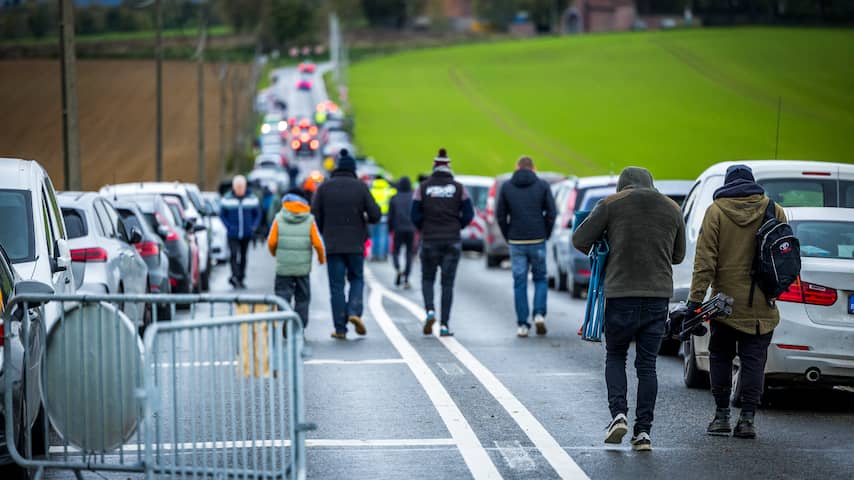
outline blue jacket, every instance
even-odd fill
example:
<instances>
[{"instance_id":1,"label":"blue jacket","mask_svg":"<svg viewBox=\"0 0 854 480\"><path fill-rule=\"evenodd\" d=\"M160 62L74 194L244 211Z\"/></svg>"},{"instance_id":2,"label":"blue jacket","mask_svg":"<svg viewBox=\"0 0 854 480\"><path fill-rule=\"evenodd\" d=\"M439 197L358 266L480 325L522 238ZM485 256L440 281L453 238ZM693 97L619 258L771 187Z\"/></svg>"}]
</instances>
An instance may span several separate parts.
<instances>
[{"instance_id":1,"label":"blue jacket","mask_svg":"<svg viewBox=\"0 0 854 480\"><path fill-rule=\"evenodd\" d=\"M226 228L229 239L246 239L251 238L261 222L263 214L259 200L255 195L248 193L243 197L236 197L232 191L227 194L221 201L221 206L220 217Z\"/></svg>"}]
</instances>

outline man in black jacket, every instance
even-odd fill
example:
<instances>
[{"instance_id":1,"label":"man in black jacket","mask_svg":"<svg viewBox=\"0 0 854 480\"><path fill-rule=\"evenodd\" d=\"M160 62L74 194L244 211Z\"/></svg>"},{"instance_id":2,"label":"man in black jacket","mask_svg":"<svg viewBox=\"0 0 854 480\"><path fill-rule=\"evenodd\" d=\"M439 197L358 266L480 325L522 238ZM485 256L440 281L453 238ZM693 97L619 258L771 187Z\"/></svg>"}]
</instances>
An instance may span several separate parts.
<instances>
[{"instance_id":1,"label":"man in black jacket","mask_svg":"<svg viewBox=\"0 0 854 480\"><path fill-rule=\"evenodd\" d=\"M411 219L411 207L413 195L411 182L408 176L402 176L398 183L397 193L391 198L388 213L388 225L393 237L393 247L392 258L396 272L395 285L400 286L402 282L405 289L411 288L409 280L414 252L414 241L415 227ZM401 272L399 257L401 249L405 249L405 268Z\"/></svg>"},{"instance_id":2,"label":"man in black jacket","mask_svg":"<svg viewBox=\"0 0 854 480\"><path fill-rule=\"evenodd\" d=\"M530 157L524 156L517 161L517 169L509 181L502 185L496 211L496 217L502 233L509 245L514 285L514 300L517 317L517 336L527 338L530 327L527 291L528 275L530 270L534 281L533 317L537 335L546 335L545 317L547 312L546 241L551 234L556 217L556 208L549 184L534 173L534 163Z\"/></svg>"},{"instance_id":3,"label":"man in black jacket","mask_svg":"<svg viewBox=\"0 0 854 480\"><path fill-rule=\"evenodd\" d=\"M424 335L430 335L435 321L434 286L437 270L441 268L442 297L441 302L441 336L454 335L449 328L449 321L457 266L461 255L461 241L460 230L470 223L474 215L472 201L462 184L454 180L445 149L440 149L438 156L434 160L433 174L425 181L421 183L413 197L411 218L416 227L421 231L422 292L427 313L423 331Z\"/></svg>"},{"instance_id":4,"label":"man in black jacket","mask_svg":"<svg viewBox=\"0 0 854 480\"><path fill-rule=\"evenodd\" d=\"M364 264L364 244L368 236L367 224L379 222L381 215L380 209L367 188L356 176L356 163L347 150L341 149L337 169L333 171L329 180L321 184L312 199L312 212L326 246L329 283L334 327L333 338L345 340L347 331L347 322L352 323L357 334L365 336L366 330L361 317L363 312ZM345 276L350 285L348 294L345 299Z\"/></svg>"}]
</instances>

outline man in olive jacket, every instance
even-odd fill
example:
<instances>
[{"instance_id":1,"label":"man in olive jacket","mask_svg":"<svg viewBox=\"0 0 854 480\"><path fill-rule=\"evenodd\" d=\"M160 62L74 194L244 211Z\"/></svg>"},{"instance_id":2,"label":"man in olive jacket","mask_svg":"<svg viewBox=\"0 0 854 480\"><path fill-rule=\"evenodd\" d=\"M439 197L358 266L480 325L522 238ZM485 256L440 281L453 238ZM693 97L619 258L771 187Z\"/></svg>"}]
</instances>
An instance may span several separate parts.
<instances>
[{"instance_id":1,"label":"man in olive jacket","mask_svg":"<svg viewBox=\"0 0 854 480\"><path fill-rule=\"evenodd\" d=\"M705 298L710 285L713 294L723 293L734 298L733 315L713 320L710 324L710 379L717 409L715 417L706 431L712 435L728 435L732 430L730 424L730 403L733 358L738 354L740 361L740 378L742 386L742 410L733 435L742 438L755 438L754 416L761 399L766 358L773 331L779 322L779 313L776 306L770 306L760 291L756 290L754 301L750 305L751 271L756 250L756 234L762 222L769 201L762 187L756 184L750 168L744 165L733 165L727 169L724 185L714 193L714 200L706 212L698 238L688 308L696 308ZM774 211L778 220L787 221L783 209L777 204Z\"/></svg>"},{"instance_id":2,"label":"man in olive jacket","mask_svg":"<svg viewBox=\"0 0 854 480\"><path fill-rule=\"evenodd\" d=\"M604 324L606 347L606 379L610 412L613 418L606 435L605 443L620 443L628 430L626 360L630 342L636 341L635 365L638 379L637 405L632 448L638 451L648 451L652 449L650 436L657 393L656 360L664 332L670 298L672 294L672 265L680 263L685 255L684 222L677 204L653 188L653 178L648 170L636 167L626 167L620 175L616 193L601 200L573 235L573 245L586 254L596 241L606 235L610 248L605 273L604 289L606 297Z\"/></svg>"}]
</instances>

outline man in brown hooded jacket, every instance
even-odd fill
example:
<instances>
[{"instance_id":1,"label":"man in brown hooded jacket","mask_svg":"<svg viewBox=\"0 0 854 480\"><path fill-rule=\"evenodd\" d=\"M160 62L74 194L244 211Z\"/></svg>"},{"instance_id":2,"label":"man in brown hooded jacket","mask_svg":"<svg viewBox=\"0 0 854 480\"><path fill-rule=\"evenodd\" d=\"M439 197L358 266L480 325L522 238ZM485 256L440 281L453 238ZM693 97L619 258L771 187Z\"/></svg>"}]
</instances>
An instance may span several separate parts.
<instances>
[{"instance_id":1,"label":"man in brown hooded jacket","mask_svg":"<svg viewBox=\"0 0 854 480\"><path fill-rule=\"evenodd\" d=\"M707 431L710 435L730 435L741 438L755 438L754 416L761 396L766 358L773 331L779 322L779 312L772 302L767 302L763 294L757 287L750 303L751 271L756 250L756 234L762 222L769 200L764 194L763 188L755 182L751 169L745 165L733 165L727 169L724 185L714 192L714 201L706 211L698 238L688 308L696 308L705 298L710 285L713 294L724 293L734 299L732 315L713 320L710 324L710 378L716 405L716 414ZM740 361L740 379L742 386L742 409L734 433L730 425L730 404L733 359L738 354ZM784 210L777 204L775 209L777 220L786 221Z\"/></svg>"}]
</instances>

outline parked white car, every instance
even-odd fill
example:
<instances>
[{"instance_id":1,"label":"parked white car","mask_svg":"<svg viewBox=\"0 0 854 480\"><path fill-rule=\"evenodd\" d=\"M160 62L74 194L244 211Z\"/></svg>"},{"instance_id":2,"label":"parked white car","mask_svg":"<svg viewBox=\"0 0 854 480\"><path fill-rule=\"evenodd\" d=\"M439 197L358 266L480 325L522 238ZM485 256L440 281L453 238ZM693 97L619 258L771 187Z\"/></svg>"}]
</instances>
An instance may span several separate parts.
<instances>
[{"instance_id":1,"label":"parked white car","mask_svg":"<svg viewBox=\"0 0 854 480\"><path fill-rule=\"evenodd\" d=\"M686 300L690 289L697 238L706 210L712 202L714 191L723 184L726 169L737 162L751 166L756 181L764 187L768 196L783 207L837 207L854 208L854 165L806 161L745 161L719 163L708 168L696 181L684 203L682 210L686 225L686 258L680 265L674 266L674 302ZM708 383L709 360L708 347L708 335L693 337L682 344L683 368L683 380L688 387L705 387Z\"/></svg>"},{"instance_id":2,"label":"parked white car","mask_svg":"<svg viewBox=\"0 0 854 480\"><path fill-rule=\"evenodd\" d=\"M195 230L195 235L198 243L200 271L200 288L203 292L208 290L210 273L210 266L212 262L210 256L210 242L201 199L198 195L198 187L178 182L139 182L105 186L100 190L100 194L110 198L114 195L140 195L157 193L166 197L178 198L188 219L190 219L205 227Z\"/></svg>"},{"instance_id":3,"label":"parked white car","mask_svg":"<svg viewBox=\"0 0 854 480\"><path fill-rule=\"evenodd\" d=\"M228 244L227 229L219 217L221 196L216 192L202 192L202 198L207 203L210 214L210 218L211 229L210 233L211 241L211 254L214 260L218 263L224 263L229 261L230 256L230 252Z\"/></svg>"},{"instance_id":4,"label":"parked white car","mask_svg":"<svg viewBox=\"0 0 854 480\"><path fill-rule=\"evenodd\" d=\"M484 238L486 227L486 203L490 188L494 182L493 177L463 175L459 175L454 178L464 185L469 194L474 208L475 214L470 224L461 230L462 245L463 249L482 252L484 248Z\"/></svg>"},{"instance_id":5,"label":"parked white car","mask_svg":"<svg viewBox=\"0 0 854 480\"><path fill-rule=\"evenodd\" d=\"M6 226L0 230L0 241L21 278L25 280L33 280L49 285L58 294L71 294L75 291L70 250L68 244L65 226L52 183L46 171L35 161L1 158L0 163L0 216ZM45 306L45 321L48 331L60 315L60 305L52 302Z\"/></svg>"}]
</instances>

